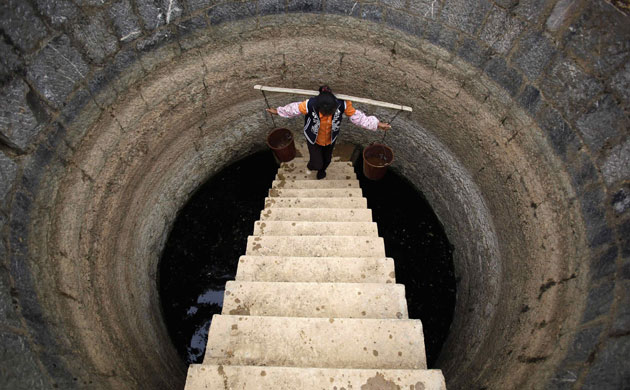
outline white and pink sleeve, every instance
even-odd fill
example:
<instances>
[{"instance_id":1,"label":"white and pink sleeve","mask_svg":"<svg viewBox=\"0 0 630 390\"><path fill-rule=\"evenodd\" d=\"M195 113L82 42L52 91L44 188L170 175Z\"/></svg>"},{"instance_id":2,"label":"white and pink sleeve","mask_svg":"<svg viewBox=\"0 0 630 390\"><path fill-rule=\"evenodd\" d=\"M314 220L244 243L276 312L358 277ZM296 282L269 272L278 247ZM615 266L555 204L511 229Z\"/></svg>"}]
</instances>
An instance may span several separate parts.
<instances>
[{"instance_id":1,"label":"white and pink sleeve","mask_svg":"<svg viewBox=\"0 0 630 390\"><path fill-rule=\"evenodd\" d=\"M280 107L277 108L278 115L285 118L292 118L302 114L299 108L299 106L300 102L294 102L287 105Z\"/></svg>"},{"instance_id":2,"label":"white and pink sleeve","mask_svg":"<svg viewBox=\"0 0 630 390\"><path fill-rule=\"evenodd\" d=\"M377 129L379 121L377 117L373 116L366 116L361 110L356 110L354 114L349 118L352 123L357 126L371 130L375 131Z\"/></svg>"}]
</instances>

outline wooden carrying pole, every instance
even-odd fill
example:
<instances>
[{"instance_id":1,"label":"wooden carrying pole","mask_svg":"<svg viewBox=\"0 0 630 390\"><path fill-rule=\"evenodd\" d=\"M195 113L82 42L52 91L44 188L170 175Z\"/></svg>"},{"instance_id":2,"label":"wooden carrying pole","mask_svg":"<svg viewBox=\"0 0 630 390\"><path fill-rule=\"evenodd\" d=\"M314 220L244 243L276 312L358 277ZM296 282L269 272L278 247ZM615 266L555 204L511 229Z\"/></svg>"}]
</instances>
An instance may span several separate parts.
<instances>
[{"instance_id":1,"label":"wooden carrying pole","mask_svg":"<svg viewBox=\"0 0 630 390\"><path fill-rule=\"evenodd\" d=\"M340 94L333 94L339 99L371 105L393 109L404 111L412 112L412 108L407 106L400 105L363 98ZM300 95L317 96L320 92L312 90L296 89L273 87L259 85L255 85L253 89L261 90L264 94L264 91L296 94Z\"/></svg>"}]
</instances>

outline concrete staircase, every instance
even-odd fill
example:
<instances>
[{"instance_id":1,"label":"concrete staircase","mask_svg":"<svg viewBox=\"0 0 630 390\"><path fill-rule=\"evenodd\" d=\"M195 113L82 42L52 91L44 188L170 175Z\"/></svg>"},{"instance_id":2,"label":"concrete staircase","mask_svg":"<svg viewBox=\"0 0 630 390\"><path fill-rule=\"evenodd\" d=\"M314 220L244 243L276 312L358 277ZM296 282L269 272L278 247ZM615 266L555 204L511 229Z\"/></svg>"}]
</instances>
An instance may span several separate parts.
<instances>
[{"instance_id":1,"label":"concrete staircase","mask_svg":"<svg viewBox=\"0 0 630 390\"><path fill-rule=\"evenodd\" d=\"M324 180L316 180L315 172L306 171L306 160L297 158L288 163L282 163L253 233L248 239L246 254L239 259L236 280L227 283L222 314L213 316L203 364L190 365L185 389L190 390L204 389L245 390L274 389L389 390L400 389L423 390L446 389L441 370L427 370L421 321L408 319L404 285L395 284L394 261L385 256L384 244L361 192L351 163L336 160L331 165Z\"/></svg>"}]
</instances>

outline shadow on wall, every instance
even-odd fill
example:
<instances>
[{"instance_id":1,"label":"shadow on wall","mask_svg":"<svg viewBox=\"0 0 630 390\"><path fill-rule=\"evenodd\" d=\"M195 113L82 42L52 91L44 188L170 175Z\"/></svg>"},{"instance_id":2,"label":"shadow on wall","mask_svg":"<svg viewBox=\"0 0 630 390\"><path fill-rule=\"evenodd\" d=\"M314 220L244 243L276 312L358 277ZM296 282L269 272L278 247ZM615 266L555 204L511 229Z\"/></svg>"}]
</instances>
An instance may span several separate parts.
<instances>
[{"instance_id":1,"label":"shadow on wall","mask_svg":"<svg viewBox=\"0 0 630 390\"><path fill-rule=\"evenodd\" d=\"M263 133L268 127L253 83L311 88L323 80L346 93L412 105L415 113L401 122L399 134L390 138L397 151L397 169L427 196L456 247L455 268L461 280L454 323L440 362L451 388L499 388L506 383L525 388L617 388L628 382L630 343L630 22L623 2L546 0L505 1L443 0L354 2L345 0L228 2L215 5L203 0L5 1L0 4L0 70L2 115L0 121L0 325L4 388L96 387L101 388L168 388L180 385L184 375L161 318L155 280L157 261L177 212L197 186L227 164L263 147ZM367 136L348 131L348 140L368 144ZM327 42L325 52L314 36Z\"/></svg>"}]
</instances>

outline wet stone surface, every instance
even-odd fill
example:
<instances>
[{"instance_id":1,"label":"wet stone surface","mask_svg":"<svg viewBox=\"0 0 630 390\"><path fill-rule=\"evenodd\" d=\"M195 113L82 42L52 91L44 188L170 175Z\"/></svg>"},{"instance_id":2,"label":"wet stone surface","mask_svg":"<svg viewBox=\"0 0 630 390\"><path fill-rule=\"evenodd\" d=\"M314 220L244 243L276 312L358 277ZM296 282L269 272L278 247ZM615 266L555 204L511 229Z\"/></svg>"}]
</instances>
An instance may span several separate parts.
<instances>
[{"instance_id":1,"label":"wet stone surface","mask_svg":"<svg viewBox=\"0 0 630 390\"><path fill-rule=\"evenodd\" d=\"M261 152L248 157L232 165L213 177L197 191L179 214L164 250L160 267L159 285L165 319L173 342L186 364L202 362L208 330L213 314L221 313L225 283L234 278L238 259L245 251L248 235L252 234L254 222L259 219L266 195L278 168L269 152ZM455 303L455 282L452 261L452 250L440 224L426 201L407 181L389 171L379 182L369 181L361 173L362 161L357 161L356 169L364 195L373 213L374 221L378 223L379 235L384 238L387 256L395 259L397 283L405 284L410 318L422 319L423 324L428 366L432 366L448 333Z\"/></svg>"}]
</instances>

